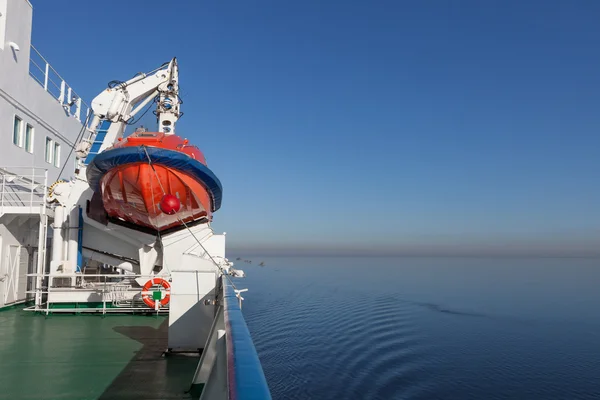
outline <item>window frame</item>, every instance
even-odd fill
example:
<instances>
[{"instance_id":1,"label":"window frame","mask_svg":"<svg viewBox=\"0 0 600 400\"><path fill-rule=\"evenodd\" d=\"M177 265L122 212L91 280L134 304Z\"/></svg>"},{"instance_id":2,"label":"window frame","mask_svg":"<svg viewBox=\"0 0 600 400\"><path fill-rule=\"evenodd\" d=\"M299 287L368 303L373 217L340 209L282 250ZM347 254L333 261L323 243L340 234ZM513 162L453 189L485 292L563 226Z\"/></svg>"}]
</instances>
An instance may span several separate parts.
<instances>
[{"instance_id":1,"label":"window frame","mask_svg":"<svg viewBox=\"0 0 600 400\"><path fill-rule=\"evenodd\" d=\"M60 156L61 146L59 142L54 141L53 154L53 165L57 168L61 167L60 166L60 161L61 157Z\"/></svg>"},{"instance_id":2,"label":"window frame","mask_svg":"<svg viewBox=\"0 0 600 400\"><path fill-rule=\"evenodd\" d=\"M53 151L54 147L53 145L54 141L50 137L46 136L45 147L45 162L49 164L53 164Z\"/></svg>"},{"instance_id":3,"label":"window frame","mask_svg":"<svg viewBox=\"0 0 600 400\"><path fill-rule=\"evenodd\" d=\"M23 146L26 151L31 154L35 153L34 152L34 145L35 129L33 125L28 123L25 124L25 129L24 133L25 133L23 140ZM28 128L30 128L29 143L27 143L28 133Z\"/></svg>"},{"instance_id":4,"label":"window frame","mask_svg":"<svg viewBox=\"0 0 600 400\"><path fill-rule=\"evenodd\" d=\"M13 115L12 137L12 143L18 147L22 148L23 146L23 128L24 122L23 118L22 118L16 114ZM18 143L15 142L15 133L16 123L17 119L19 121L19 125L17 141Z\"/></svg>"}]
</instances>

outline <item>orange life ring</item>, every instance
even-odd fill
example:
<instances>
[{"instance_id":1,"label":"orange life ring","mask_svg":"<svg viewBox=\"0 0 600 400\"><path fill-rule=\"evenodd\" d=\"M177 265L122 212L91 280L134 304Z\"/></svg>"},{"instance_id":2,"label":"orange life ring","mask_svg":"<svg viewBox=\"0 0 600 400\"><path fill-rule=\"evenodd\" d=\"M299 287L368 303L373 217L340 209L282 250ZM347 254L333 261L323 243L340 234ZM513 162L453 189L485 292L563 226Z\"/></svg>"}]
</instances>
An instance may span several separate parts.
<instances>
[{"instance_id":1,"label":"orange life ring","mask_svg":"<svg viewBox=\"0 0 600 400\"><path fill-rule=\"evenodd\" d=\"M161 285L166 291L166 296L160 301L160 305L164 306L168 304L170 300L170 286L169 282L164 279L160 278L154 278L145 283L142 289L142 298L145 304L149 306L150 308L155 309L156 303L154 299L152 299L151 294L154 293L149 290L154 285Z\"/></svg>"}]
</instances>

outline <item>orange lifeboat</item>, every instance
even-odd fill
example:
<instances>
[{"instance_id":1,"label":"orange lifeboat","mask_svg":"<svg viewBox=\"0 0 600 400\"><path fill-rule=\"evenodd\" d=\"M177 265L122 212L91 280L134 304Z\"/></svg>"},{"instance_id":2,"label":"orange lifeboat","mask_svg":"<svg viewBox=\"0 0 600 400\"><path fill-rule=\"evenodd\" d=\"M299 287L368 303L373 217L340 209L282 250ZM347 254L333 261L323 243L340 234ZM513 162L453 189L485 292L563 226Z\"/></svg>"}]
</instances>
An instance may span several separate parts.
<instances>
[{"instance_id":1,"label":"orange lifeboat","mask_svg":"<svg viewBox=\"0 0 600 400\"><path fill-rule=\"evenodd\" d=\"M95 156L89 164L86 172L88 181L95 193L100 195L107 218L112 222L126 225L139 230L163 231L183 228L185 224L212 220L212 213L220 208L222 193L222 187L219 180L207 166L204 156L198 148L180 137L157 132L137 132Z\"/></svg>"}]
</instances>

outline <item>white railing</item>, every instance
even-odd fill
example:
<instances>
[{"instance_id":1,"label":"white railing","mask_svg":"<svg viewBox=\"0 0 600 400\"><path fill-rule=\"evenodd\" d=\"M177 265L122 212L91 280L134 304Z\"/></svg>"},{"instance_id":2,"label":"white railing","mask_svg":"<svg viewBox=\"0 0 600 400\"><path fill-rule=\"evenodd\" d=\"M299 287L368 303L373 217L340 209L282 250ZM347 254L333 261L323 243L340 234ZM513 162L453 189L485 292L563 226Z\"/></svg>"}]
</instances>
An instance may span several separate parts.
<instances>
[{"instance_id":1,"label":"white railing","mask_svg":"<svg viewBox=\"0 0 600 400\"><path fill-rule=\"evenodd\" d=\"M216 315L189 390L193 398L233 400L258 399L271 400L271 394L258 356L241 310L241 300L240 292L233 284L229 276L223 275L218 293L218 302Z\"/></svg>"},{"instance_id":2,"label":"white railing","mask_svg":"<svg viewBox=\"0 0 600 400\"><path fill-rule=\"evenodd\" d=\"M50 94L58 101L69 114L79 120L86 119L91 109L89 105L85 103L48 62L37 50L32 44L31 47L29 71L30 76L36 81Z\"/></svg>"},{"instance_id":3,"label":"white railing","mask_svg":"<svg viewBox=\"0 0 600 400\"><path fill-rule=\"evenodd\" d=\"M43 168L35 167L0 167L0 217L7 212L28 213L39 213L46 207L47 191L48 170Z\"/></svg>"},{"instance_id":4,"label":"white railing","mask_svg":"<svg viewBox=\"0 0 600 400\"><path fill-rule=\"evenodd\" d=\"M34 294L40 299L35 305L24 309L28 311L35 311L49 313L73 312L84 313L98 313L107 314L112 313L151 312L158 313L168 313L170 304L154 309L147 307L142 298L142 288L136 283L136 279L148 280L158 277L154 275L129 274L125 275L117 273L106 274L84 273L28 273L27 278L39 282L33 290L27 290L27 294Z\"/></svg>"}]
</instances>

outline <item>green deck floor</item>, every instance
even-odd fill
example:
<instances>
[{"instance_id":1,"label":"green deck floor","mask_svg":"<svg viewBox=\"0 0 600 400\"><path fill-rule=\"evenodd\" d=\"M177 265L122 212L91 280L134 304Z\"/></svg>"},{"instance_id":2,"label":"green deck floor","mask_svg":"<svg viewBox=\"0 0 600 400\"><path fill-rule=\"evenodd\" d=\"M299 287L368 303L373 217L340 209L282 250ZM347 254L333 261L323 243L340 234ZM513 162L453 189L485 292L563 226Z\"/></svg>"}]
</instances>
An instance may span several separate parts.
<instances>
[{"instance_id":1,"label":"green deck floor","mask_svg":"<svg viewBox=\"0 0 600 400\"><path fill-rule=\"evenodd\" d=\"M96 315L69 315L57 314L46 317L17 309L0 312L0 399L117 399L191 399L187 392L198 361L198 357L175 356L163 357L162 353L167 348L167 317L122 315L111 315L104 317Z\"/></svg>"}]
</instances>

